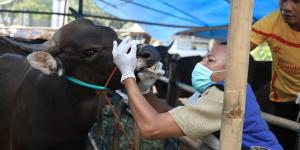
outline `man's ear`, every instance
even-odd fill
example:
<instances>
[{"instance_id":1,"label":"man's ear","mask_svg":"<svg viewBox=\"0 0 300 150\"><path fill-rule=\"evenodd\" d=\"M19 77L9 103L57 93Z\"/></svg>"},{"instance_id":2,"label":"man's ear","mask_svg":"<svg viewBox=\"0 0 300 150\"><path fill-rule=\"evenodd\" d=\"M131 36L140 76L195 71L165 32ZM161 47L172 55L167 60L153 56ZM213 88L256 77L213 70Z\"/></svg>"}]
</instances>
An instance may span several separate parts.
<instances>
[{"instance_id":1,"label":"man's ear","mask_svg":"<svg viewBox=\"0 0 300 150\"><path fill-rule=\"evenodd\" d=\"M41 51L37 51L39 52L34 52L27 56L27 60L33 68L39 70L48 75L52 73L56 73L58 69L57 61L53 58L53 56L48 53Z\"/></svg>"}]
</instances>

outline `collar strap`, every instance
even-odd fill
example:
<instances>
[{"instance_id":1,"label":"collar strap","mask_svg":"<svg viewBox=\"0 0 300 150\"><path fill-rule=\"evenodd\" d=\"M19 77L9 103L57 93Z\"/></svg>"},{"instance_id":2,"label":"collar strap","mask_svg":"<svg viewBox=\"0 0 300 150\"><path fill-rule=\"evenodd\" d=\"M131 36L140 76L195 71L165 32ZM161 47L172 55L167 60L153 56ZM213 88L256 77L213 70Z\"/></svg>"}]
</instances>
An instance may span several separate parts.
<instances>
[{"instance_id":1,"label":"collar strap","mask_svg":"<svg viewBox=\"0 0 300 150\"><path fill-rule=\"evenodd\" d=\"M65 78L70 81L81 86L86 87L97 90L109 90L107 87L103 86L101 86L93 84L87 83L76 78L71 76L64 75Z\"/></svg>"}]
</instances>

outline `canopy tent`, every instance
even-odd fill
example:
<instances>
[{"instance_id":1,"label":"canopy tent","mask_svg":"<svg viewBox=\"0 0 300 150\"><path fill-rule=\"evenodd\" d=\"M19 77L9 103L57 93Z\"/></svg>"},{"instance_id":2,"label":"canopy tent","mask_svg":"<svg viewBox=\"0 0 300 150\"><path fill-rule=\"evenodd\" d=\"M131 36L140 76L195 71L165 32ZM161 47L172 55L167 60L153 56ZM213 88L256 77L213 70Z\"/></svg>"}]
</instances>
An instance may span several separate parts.
<instances>
[{"instance_id":1,"label":"canopy tent","mask_svg":"<svg viewBox=\"0 0 300 150\"><path fill-rule=\"evenodd\" d=\"M198 28L205 27L212 27L227 26L229 22L230 14L230 0L214 0L210 1L204 0L171 0L173 1L165 0L94 0L95 4L100 8L108 13L123 19L127 19L151 22L165 24L169 24L181 26L186 26ZM154 25L140 24L143 29L149 34L156 39L162 41L167 41L173 35L179 32L191 29L190 28L167 27ZM278 8L278 0L254 0L254 6L253 21L256 21L271 12ZM194 34L196 35L204 37L219 39L224 40L227 38L227 29L223 30L217 30L198 32Z\"/></svg>"}]
</instances>

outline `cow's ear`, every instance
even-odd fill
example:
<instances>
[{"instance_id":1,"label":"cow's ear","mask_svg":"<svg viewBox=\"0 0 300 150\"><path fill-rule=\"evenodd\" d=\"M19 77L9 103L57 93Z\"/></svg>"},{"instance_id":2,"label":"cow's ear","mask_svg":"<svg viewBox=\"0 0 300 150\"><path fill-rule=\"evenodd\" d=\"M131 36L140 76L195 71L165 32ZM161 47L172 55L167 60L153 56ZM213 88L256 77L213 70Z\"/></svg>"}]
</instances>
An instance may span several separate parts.
<instances>
[{"instance_id":1,"label":"cow's ear","mask_svg":"<svg viewBox=\"0 0 300 150\"><path fill-rule=\"evenodd\" d=\"M48 53L42 51L38 51L38 52L31 53L31 54L27 56L27 59L30 64L32 67L41 71L46 74L56 73L58 69L56 68L58 68L56 60L53 57L53 56Z\"/></svg>"}]
</instances>

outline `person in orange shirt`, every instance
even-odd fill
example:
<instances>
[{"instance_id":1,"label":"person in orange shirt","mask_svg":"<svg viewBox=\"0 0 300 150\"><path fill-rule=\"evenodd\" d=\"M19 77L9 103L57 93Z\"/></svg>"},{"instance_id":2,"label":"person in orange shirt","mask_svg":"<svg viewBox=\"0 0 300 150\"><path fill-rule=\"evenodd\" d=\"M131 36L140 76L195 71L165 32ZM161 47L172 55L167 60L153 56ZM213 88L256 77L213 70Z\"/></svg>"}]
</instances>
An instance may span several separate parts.
<instances>
[{"instance_id":1,"label":"person in orange shirt","mask_svg":"<svg viewBox=\"0 0 300 150\"><path fill-rule=\"evenodd\" d=\"M251 50L255 49L256 47L264 42L267 42L271 50L273 62L272 63L272 76L270 84L270 91L269 98L270 100L269 113L296 121L299 111L299 106L295 103L298 93L300 93L300 0L280 0L280 9L263 18L255 23L252 28L251 38ZM297 143L297 134L291 131L278 129L273 127L273 130L285 149L291 150L296 149ZM293 141L290 136L288 141L286 140L286 134L293 135Z\"/></svg>"}]
</instances>

